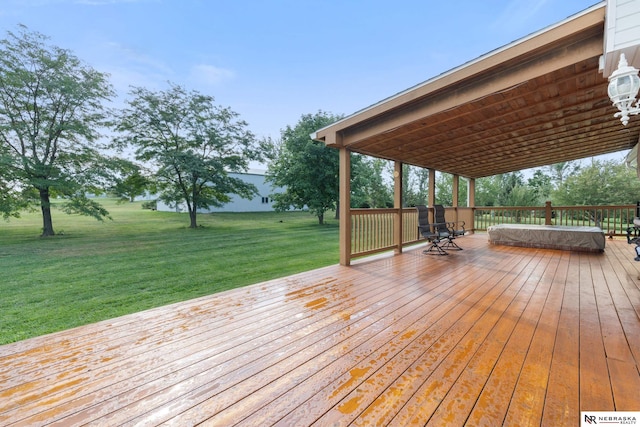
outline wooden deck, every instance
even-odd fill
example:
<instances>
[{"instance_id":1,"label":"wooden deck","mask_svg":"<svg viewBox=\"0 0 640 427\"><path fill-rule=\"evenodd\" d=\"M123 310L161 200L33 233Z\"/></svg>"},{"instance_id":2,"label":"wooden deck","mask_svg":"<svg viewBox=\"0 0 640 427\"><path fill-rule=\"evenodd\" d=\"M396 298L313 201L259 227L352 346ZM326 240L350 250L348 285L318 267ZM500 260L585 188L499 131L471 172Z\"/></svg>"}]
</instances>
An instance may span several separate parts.
<instances>
[{"instance_id":1,"label":"wooden deck","mask_svg":"<svg viewBox=\"0 0 640 427\"><path fill-rule=\"evenodd\" d=\"M620 238L608 241L605 254L594 254L488 245L486 235L474 235L458 240L465 250L443 257L423 255L420 249L360 262L350 267L334 266L0 347L0 425L188 425L299 426L312 425L549 426L578 426L580 410L640 411L640 315L639 262L633 261L633 248Z\"/></svg>"}]
</instances>

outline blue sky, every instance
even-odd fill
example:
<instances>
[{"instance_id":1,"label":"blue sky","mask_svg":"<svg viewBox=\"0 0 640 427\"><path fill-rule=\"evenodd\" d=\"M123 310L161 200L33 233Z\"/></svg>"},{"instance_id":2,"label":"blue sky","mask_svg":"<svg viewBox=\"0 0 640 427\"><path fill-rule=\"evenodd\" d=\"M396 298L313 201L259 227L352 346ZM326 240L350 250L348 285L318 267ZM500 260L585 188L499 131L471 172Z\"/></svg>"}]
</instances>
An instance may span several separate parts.
<instances>
[{"instance_id":1,"label":"blue sky","mask_svg":"<svg viewBox=\"0 0 640 427\"><path fill-rule=\"evenodd\" d=\"M215 97L216 103L238 112L256 136L279 138L281 129L295 125L302 115L320 110L347 115L538 30L554 24L599 2L595 0L462 0L455 1L411 0L380 1L318 0L1 0L0 5L0 26L2 38L22 24L51 38L51 43L67 49L97 70L108 73L122 103L131 85L156 90L166 89L168 81Z\"/></svg>"}]
</instances>

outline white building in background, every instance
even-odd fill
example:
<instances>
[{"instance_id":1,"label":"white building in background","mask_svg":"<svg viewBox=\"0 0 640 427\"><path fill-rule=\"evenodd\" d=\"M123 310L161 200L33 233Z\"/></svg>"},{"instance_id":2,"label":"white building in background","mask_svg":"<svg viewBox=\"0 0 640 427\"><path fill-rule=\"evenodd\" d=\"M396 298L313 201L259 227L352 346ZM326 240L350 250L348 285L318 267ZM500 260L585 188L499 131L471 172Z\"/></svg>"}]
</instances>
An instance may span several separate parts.
<instances>
[{"instance_id":1,"label":"white building in background","mask_svg":"<svg viewBox=\"0 0 640 427\"><path fill-rule=\"evenodd\" d=\"M229 173L230 177L239 178L248 183L252 184L257 188L258 194L251 199L246 199L234 194L230 195L231 201L220 207L211 207L208 209L198 209L198 213L227 212L250 212L273 211L273 202L270 195L276 193L281 193L285 189L278 187L274 187L270 184L266 182L265 172L258 170L250 170L245 173ZM188 212L187 205L183 202L175 206L168 205L158 199L157 206L157 211L174 212Z\"/></svg>"}]
</instances>

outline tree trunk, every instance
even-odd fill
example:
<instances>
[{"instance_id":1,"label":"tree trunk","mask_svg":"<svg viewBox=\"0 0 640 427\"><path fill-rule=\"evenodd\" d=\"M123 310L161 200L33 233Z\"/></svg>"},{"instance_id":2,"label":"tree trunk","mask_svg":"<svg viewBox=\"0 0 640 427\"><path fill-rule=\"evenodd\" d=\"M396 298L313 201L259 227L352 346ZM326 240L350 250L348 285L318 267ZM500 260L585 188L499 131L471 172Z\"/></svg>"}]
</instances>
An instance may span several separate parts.
<instances>
[{"instance_id":1,"label":"tree trunk","mask_svg":"<svg viewBox=\"0 0 640 427\"><path fill-rule=\"evenodd\" d=\"M324 224L324 213L320 214L318 214L318 216L319 224L322 225Z\"/></svg>"},{"instance_id":2,"label":"tree trunk","mask_svg":"<svg viewBox=\"0 0 640 427\"><path fill-rule=\"evenodd\" d=\"M193 208L189 208L190 224L190 228L197 228L196 216L197 212L195 207L192 209Z\"/></svg>"},{"instance_id":3,"label":"tree trunk","mask_svg":"<svg viewBox=\"0 0 640 427\"><path fill-rule=\"evenodd\" d=\"M193 181L192 184L191 202L190 204L187 196L186 200L189 211L190 217L190 228L197 228L196 216L197 214L197 197L196 188L197 182Z\"/></svg>"},{"instance_id":4,"label":"tree trunk","mask_svg":"<svg viewBox=\"0 0 640 427\"><path fill-rule=\"evenodd\" d=\"M50 200L49 189L45 188L46 189L39 189L40 198L42 215L43 221L42 237L51 236L55 235L53 228L52 221Z\"/></svg>"}]
</instances>

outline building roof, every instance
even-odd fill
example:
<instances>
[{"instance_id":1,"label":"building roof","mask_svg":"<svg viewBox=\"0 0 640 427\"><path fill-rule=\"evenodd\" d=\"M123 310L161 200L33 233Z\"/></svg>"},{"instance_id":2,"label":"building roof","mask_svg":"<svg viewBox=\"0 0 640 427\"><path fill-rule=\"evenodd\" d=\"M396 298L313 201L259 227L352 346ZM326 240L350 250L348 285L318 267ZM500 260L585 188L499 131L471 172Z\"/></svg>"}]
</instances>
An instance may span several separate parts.
<instances>
[{"instance_id":1,"label":"building roof","mask_svg":"<svg viewBox=\"0 0 640 427\"><path fill-rule=\"evenodd\" d=\"M316 132L312 137L332 147L344 147L352 151L471 178L477 178L630 149L637 143L640 135L640 120L631 120L626 128L613 116L616 111L607 94L608 81L601 71L604 42L606 2L602 2L557 24L512 43L362 110Z\"/></svg>"}]
</instances>

